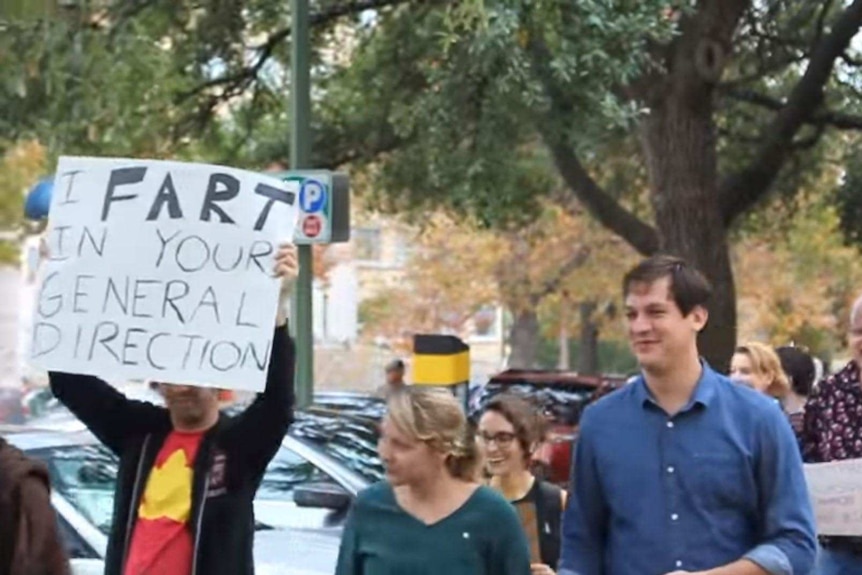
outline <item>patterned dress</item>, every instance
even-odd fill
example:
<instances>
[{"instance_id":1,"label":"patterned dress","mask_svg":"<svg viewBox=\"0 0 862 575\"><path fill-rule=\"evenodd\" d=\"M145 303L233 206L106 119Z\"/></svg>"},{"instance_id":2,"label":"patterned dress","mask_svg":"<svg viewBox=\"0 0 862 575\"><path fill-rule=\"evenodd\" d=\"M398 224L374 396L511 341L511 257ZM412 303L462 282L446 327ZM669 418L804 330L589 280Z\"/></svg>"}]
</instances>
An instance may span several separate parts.
<instances>
[{"instance_id":1,"label":"patterned dress","mask_svg":"<svg viewBox=\"0 0 862 575\"><path fill-rule=\"evenodd\" d=\"M803 432L801 439L804 461L813 463L862 458L862 386L859 366L852 361L841 370L820 383L809 398L805 408ZM846 551L862 558L862 537L821 537L821 544L826 548Z\"/></svg>"}]
</instances>

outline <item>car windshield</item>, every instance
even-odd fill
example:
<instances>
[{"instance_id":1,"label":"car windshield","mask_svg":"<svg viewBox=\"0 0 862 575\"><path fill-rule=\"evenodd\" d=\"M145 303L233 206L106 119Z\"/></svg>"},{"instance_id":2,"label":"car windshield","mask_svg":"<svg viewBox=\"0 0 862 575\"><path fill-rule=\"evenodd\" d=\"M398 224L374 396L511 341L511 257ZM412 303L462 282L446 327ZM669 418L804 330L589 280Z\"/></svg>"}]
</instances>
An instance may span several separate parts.
<instances>
[{"instance_id":1,"label":"car windshield","mask_svg":"<svg viewBox=\"0 0 862 575\"><path fill-rule=\"evenodd\" d=\"M95 444L69 445L53 448L45 448L29 451L29 455L37 457L46 463L49 469L53 489L63 496L92 524L105 534L109 533L113 511L113 500L115 483L118 470L118 460L112 452L103 446Z\"/></svg>"}]
</instances>

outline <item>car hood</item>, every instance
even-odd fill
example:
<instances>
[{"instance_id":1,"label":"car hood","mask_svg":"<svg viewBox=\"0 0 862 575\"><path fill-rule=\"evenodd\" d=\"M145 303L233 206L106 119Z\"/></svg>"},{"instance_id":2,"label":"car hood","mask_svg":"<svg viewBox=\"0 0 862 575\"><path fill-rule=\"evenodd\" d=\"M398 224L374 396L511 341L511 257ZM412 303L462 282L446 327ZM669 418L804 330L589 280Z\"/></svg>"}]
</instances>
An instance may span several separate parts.
<instances>
[{"instance_id":1,"label":"car hood","mask_svg":"<svg viewBox=\"0 0 862 575\"><path fill-rule=\"evenodd\" d=\"M340 539L341 530L333 528L322 530L263 530L255 532L255 575L331 575L335 572ZM102 560L86 559L72 559L72 575L101 575L104 571L104 564Z\"/></svg>"},{"instance_id":2,"label":"car hood","mask_svg":"<svg viewBox=\"0 0 862 575\"><path fill-rule=\"evenodd\" d=\"M309 530L293 529L289 531L283 530L267 530L257 531L255 535L255 575L331 575L335 572L340 541L341 529Z\"/></svg>"}]
</instances>

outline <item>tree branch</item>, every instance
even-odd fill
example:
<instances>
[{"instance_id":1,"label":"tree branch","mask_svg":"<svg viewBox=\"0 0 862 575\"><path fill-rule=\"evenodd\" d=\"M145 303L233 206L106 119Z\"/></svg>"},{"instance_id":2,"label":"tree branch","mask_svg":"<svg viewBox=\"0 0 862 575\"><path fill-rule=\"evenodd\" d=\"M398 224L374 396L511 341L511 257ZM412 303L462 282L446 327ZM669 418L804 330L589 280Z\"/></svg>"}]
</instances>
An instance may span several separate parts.
<instances>
[{"instance_id":1,"label":"tree branch","mask_svg":"<svg viewBox=\"0 0 862 575\"><path fill-rule=\"evenodd\" d=\"M792 91L787 101L764 132L763 144L749 165L738 172L727 177L720 186L720 203L725 223L729 225L739 215L745 212L766 193L792 151L793 139L801 127L815 117L824 97L824 88L831 75L835 60L841 56L862 24L862 0L856 0L835 19L830 32L824 36L813 51L807 69Z\"/></svg>"},{"instance_id":2,"label":"tree branch","mask_svg":"<svg viewBox=\"0 0 862 575\"><path fill-rule=\"evenodd\" d=\"M821 127L831 127L843 130L862 130L862 117L828 110L824 110L816 113L803 123ZM723 94L734 99L745 102L774 111L780 111L784 109L786 104L780 100L767 95L750 90L725 90Z\"/></svg>"},{"instance_id":3,"label":"tree branch","mask_svg":"<svg viewBox=\"0 0 862 575\"><path fill-rule=\"evenodd\" d=\"M241 91L257 78L259 72L271 57L276 48L290 37L292 28L288 27L274 32L261 45L251 48L257 55L254 63L222 76L205 82L187 91L180 93L178 97L178 104L198 94L219 86L226 86L222 93L231 95L235 94L237 90ZM314 27L328 24L341 17L371 9L378 9L407 3L412 0L350 0L343 3L312 14L309 18L309 26Z\"/></svg>"},{"instance_id":4,"label":"tree branch","mask_svg":"<svg viewBox=\"0 0 862 575\"><path fill-rule=\"evenodd\" d=\"M532 306L535 307L547 296L557 291L560 285L573 271L585 264L592 252L591 247L581 244L565 263L557 269L557 273L551 278L546 281L535 291L529 294L529 299Z\"/></svg>"},{"instance_id":5,"label":"tree branch","mask_svg":"<svg viewBox=\"0 0 862 575\"><path fill-rule=\"evenodd\" d=\"M569 117L570 105L554 79L552 71L548 67L553 60L549 51L540 38L531 34L527 47L532 66L550 102L549 110L538 114L536 121L539 133L552 156L562 179L577 198L601 224L622 238L641 254L648 255L656 252L659 247L659 239L657 231L625 208L598 185L583 166L566 138L566 131L560 127L560 119ZM574 199L569 193L554 198L569 209L573 209Z\"/></svg>"}]
</instances>

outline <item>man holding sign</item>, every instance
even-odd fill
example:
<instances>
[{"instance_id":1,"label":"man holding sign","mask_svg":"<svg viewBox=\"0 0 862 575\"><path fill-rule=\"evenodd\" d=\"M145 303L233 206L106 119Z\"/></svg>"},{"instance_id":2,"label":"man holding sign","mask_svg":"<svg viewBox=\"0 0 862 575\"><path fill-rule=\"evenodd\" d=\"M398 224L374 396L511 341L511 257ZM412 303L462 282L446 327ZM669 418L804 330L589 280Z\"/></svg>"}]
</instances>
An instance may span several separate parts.
<instances>
[{"instance_id":1,"label":"man holding sign","mask_svg":"<svg viewBox=\"0 0 862 575\"><path fill-rule=\"evenodd\" d=\"M859 374L862 363L862 297L859 297L851 308L848 341L852 359L845 367L819 384L811 395L805 407L804 425L801 439L804 461L815 464L851 460L862 461L862 379ZM851 496L855 505L839 500L838 505L845 517L840 525L827 525L825 521L835 515L825 508L817 508L822 547L818 575L838 575L862 573L862 517L857 516L859 507L858 494L853 493L862 480L858 473L854 477L852 473L834 486L833 495ZM813 488L817 486L817 477L809 475L809 480ZM854 465L850 461L845 464L833 464L836 473L842 472L836 466ZM808 473L824 472L815 465ZM821 503L815 491L815 504ZM847 535L855 530L856 536ZM826 504L830 498L825 496Z\"/></svg>"},{"instance_id":2,"label":"man holding sign","mask_svg":"<svg viewBox=\"0 0 862 575\"><path fill-rule=\"evenodd\" d=\"M286 303L297 272L296 248L280 239L294 236L296 190L271 178L228 168L166 162L62 157L57 172L58 192L52 199L47 262L43 270L33 332L32 357L49 371L53 393L120 459L113 517L106 558L106 575L232 575L253 573L254 497L262 476L292 421L294 348L286 329ZM127 399L98 376L158 380L168 409ZM219 413L218 387L263 391L242 415L232 418Z\"/></svg>"}]
</instances>

